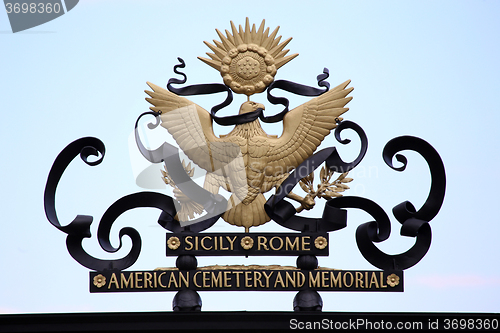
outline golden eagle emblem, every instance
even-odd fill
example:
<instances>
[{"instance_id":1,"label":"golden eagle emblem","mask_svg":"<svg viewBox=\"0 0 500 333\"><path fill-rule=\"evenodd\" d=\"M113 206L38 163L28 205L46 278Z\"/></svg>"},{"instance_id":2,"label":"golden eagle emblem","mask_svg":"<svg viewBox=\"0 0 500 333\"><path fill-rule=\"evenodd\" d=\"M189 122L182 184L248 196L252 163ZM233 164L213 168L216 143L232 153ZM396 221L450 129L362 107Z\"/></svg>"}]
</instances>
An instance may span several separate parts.
<instances>
[{"instance_id":1,"label":"golden eagle emblem","mask_svg":"<svg viewBox=\"0 0 500 333\"><path fill-rule=\"evenodd\" d=\"M268 135L262 128L259 119L246 123L238 124L226 135L216 136L213 130L211 114L200 106L167 90L148 82L153 91L145 91L150 97L145 99L153 105L150 110L160 113L161 125L168 130L184 153L197 165L207 171L204 184L204 188L212 193L218 193L220 187L232 193L228 203L227 211L222 216L224 220L231 224L244 227L247 233L250 227L262 225L270 220L263 208L266 200L263 194L279 186L297 166L312 155L325 137L336 127L340 116L349 109L344 106L353 98L347 96L354 88L348 88L349 80L290 111L283 116L283 132L280 136ZM254 24L251 28L247 17L245 29L240 26L238 30L231 21L232 33L226 30L226 36L216 29L221 41L214 41L215 45L205 42L214 53L207 53L211 59L199 58L220 72L225 83L233 92L247 95L249 99L240 106L239 114L243 114L266 108L263 105L249 100L251 95L263 91L273 82L277 69L298 55L297 54L286 56L289 50L282 50L292 38L280 43L281 36L276 37L279 27L269 34L269 28L264 30L264 20L257 30ZM289 197L300 202L303 208L309 209L315 204L310 197L303 198L290 192Z\"/></svg>"}]
</instances>

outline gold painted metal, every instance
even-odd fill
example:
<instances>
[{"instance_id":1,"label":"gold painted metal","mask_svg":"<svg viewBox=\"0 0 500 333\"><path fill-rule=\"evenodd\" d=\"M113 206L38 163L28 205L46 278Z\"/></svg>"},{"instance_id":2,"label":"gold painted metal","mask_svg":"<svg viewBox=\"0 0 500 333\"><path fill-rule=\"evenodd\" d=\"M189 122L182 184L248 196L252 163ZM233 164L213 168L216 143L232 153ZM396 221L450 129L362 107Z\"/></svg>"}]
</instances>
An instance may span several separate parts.
<instances>
[{"instance_id":1,"label":"gold painted metal","mask_svg":"<svg viewBox=\"0 0 500 333\"><path fill-rule=\"evenodd\" d=\"M395 274L390 274L392 275L387 276L387 284L392 287L394 287L398 285L400 280L399 276Z\"/></svg>"},{"instance_id":2,"label":"gold painted metal","mask_svg":"<svg viewBox=\"0 0 500 333\"><path fill-rule=\"evenodd\" d=\"M241 245L243 249L248 250L252 248L254 243L253 239L250 237L247 236L241 239Z\"/></svg>"},{"instance_id":3,"label":"gold painted metal","mask_svg":"<svg viewBox=\"0 0 500 333\"><path fill-rule=\"evenodd\" d=\"M319 249L325 249L328 244L328 243L325 237L320 236L316 238L314 243L316 248Z\"/></svg>"},{"instance_id":4,"label":"gold painted metal","mask_svg":"<svg viewBox=\"0 0 500 333\"><path fill-rule=\"evenodd\" d=\"M101 274L97 275L96 275L93 280L93 284L98 288L100 288L106 285L106 277L105 277Z\"/></svg>"},{"instance_id":5,"label":"gold painted metal","mask_svg":"<svg viewBox=\"0 0 500 333\"><path fill-rule=\"evenodd\" d=\"M250 227L262 225L270 220L263 208L266 200L263 194L279 186L297 166L312 155L325 137L337 126L336 120L343 120L340 116L348 110L345 106L353 98L347 96L354 88L347 88L350 79L325 93L289 111L283 118L283 132L281 136L269 135L263 130L259 118L252 122L236 125L227 135L215 136L210 113L195 103L148 82L153 91L145 91L150 97L145 99L154 106L149 109L160 113L161 125L168 130L184 153L197 165L207 171L203 188L215 194L222 188L232 194L228 201L227 211L221 217L230 224L244 227L247 233ZM284 56L289 50L281 51L289 40L279 44L280 38L276 38L277 28L270 36L262 23L258 30L249 26L248 19L245 28L238 31L232 23L232 34L226 31L226 38L218 31L222 43L215 41L216 46L206 43L216 53L210 56L213 60L201 59L215 68L230 66L229 72L223 75L231 75L233 81L240 77L242 86L254 85L255 89L252 93L244 91L248 96L266 88L266 83L263 66L257 76L249 72L258 56L265 60L269 55L273 57L275 67L279 68L296 55ZM308 195L304 198L292 192L287 196L301 204L302 209L311 209L314 205L314 197L332 197L345 188L340 176L334 183L325 183L321 191L308 191ZM241 105L239 115L265 108L264 105L248 100ZM179 221L184 221L199 213L195 206L185 204L187 212L178 215ZM248 58L250 64L240 71L233 69L233 59L238 64ZM264 87L252 80L262 76ZM166 174L162 174L165 182L171 183ZM181 191L175 197L182 203ZM242 44L247 45L246 52ZM265 48L267 54L259 48Z\"/></svg>"},{"instance_id":6,"label":"gold painted metal","mask_svg":"<svg viewBox=\"0 0 500 333\"><path fill-rule=\"evenodd\" d=\"M174 218L178 220L185 221L189 219L193 219L195 217L194 214L202 214L204 210L202 205L192 200L188 197L182 193L168 173L167 167L165 162L164 166L165 170L161 170L160 169L164 183L173 187L173 191L175 198L180 204L180 209ZM193 177L195 169L192 167L190 162L187 166L184 160L182 160L182 164L186 172L189 177Z\"/></svg>"},{"instance_id":7,"label":"gold painted metal","mask_svg":"<svg viewBox=\"0 0 500 333\"><path fill-rule=\"evenodd\" d=\"M323 198L327 200L337 197L341 197L343 195L339 192L343 192L350 187L344 183L352 182L353 178L346 178L348 172L343 173L335 180L331 182L334 172L324 165L320 172L321 183L317 185L317 190L314 190L314 172L299 181L299 184L304 191L304 192L308 193L304 199L306 201L306 205L302 205L297 208L297 212L301 212L305 208L314 206L315 202L314 199L317 197Z\"/></svg>"},{"instance_id":8,"label":"gold painted metal","mask_svg":"<svg viewBox=\"0 0 500 333\"><path fill-rule=\"evenodd\" d=\"M203 42L215 53L206 53L211 59L199 57L198 58L220 72L225 84L231 88L235 93L244 94L248 96L258 93L263 92L269 84L273 82L278 69L299 54L286 55L290 50L283 50L286 45L293 39L289 38L280 44L281 36L276 37L279 27L277 27L269 36L269 27L264 31L265 21L264 19L257 30L254 23L250 29L249 19L246 18L245 29L240 25L238 30L232 21L230 22L232 32L226 31L226 36L216 28L216 31L221 41L214 40L214 45L207 42Z\"/></svg>"},{"instance_id":9,"label":"gold painted metal","mask_svg":"<svg viewBox=\"0 0 500 333\"><path fill-rule=\"evenodd\" d=\"M172 236L174 237L170 237L167 241L168 248L172 250L176 250L180 245L180 241L178 237Z\"/></svg>"},{"instance_id":10,"label":"gold painted metal","mask_svg":"<svg viewBox=\"0 0 500 333\"><path fill-rule=\"evenodd\" d=\"M215 265L199 267L198 266L197 270L301 270L294 266L269 265L259 265L253 264L255 265ZM165 271L178 270L178 268L174 267L160 267L155 269L155 271ZM330 270L341 271L341 269L336 269L318 266L315 270Z\"/></svg>"},{"instance_id":11,"label":"gold painted metal","mask_svg":"<svg viewBox=\"0 0 500 333\"><path fill-rule=\"evenodd\" d=\"M176 267L157 267L159 268L155 268L154 271L171 271L180 270Z\"/></svg>"}]
</instances>

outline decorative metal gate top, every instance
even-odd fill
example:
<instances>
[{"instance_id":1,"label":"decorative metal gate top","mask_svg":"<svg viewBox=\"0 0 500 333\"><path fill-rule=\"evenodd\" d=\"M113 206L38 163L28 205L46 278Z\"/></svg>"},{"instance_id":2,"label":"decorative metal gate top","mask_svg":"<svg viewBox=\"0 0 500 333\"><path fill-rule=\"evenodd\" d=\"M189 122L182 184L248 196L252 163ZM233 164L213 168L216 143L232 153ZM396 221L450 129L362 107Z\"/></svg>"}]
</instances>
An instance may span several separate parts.
<instances>
[{"instance_id":1,"label":"decorative metal gate top","mask_svg":"<svg viewBox=\"0 0 500 333\"><path fill-rule=\"evenodd\" d=\"M48 176L44 199L47 218L57 228L67 234L66 244L70 255L81 264L90 269L90 292L159 291L177 291L173 306L174 310L201 310L201 300L196 290L298 290L294 303L294 310L322 310L322 301L317 291L403 291L403 271L419 262L426 255L431 243L431 229L429 223L437 214L444 200L446 179L443 162L433 147L422 139L411 136L401 136L388 141L382 152L384 162L395 171L404 171L408 161L400 152L407 149L418 152L428 164L432 180L428 198L418 210L407 200L393 207L393 215L401 224L400 235L415 238L415 244L404 253L393 255L379 250L374 244L388 239L391 231L390 218L382 208L369 198L343 195L349 188L349 172L361 162L367 150L367 137L360 126L342 118L352 97L348 80L330 89L328 68L317 77L318 88L284 80L276 80L278 69L297 56L284 49L292 38L281 41L277 28L271 33L263 20L258 28L247 19L245 26L236 27L231 21L231 31L217 32L219 39L212 44L205 42L212 52L201 60L221 73L223 83L186 85L185 63L181 58L173 71L183 79L171 78L164 89L149 82L148 100L153 106L138 118L135 125L136 142L141 153L150 163L165 163L160 177L173 188L174 197L155 192L138 192L120 198L107 209L99 223L97 239L106 252L117 252L121 247L121 239L125 234L133 240L130 252L121 259L105 260L92 257L82 248L82 239L91 237L92 216L80 215L64 227L58 220L55 208L55 194L58 183L68 165L79 155L86 164L94 166L102 162L105 154L104 144L97 138L87 137L71 142L57 157ZM161 211L158 222L167 231L166 256L177 256L176 267L149 271L123 271L135 263L141 252L141 237L135 229L127 227L120 230L120 245L114 248L110 241L110 231L114 222L123 212L139 207L154 207ZM347 226L347 208L361 209L372 216L373 220L360 225L356 231L356 242L363 257L381 271L358 271L325 269L318 266L317 256L328 256L329 233ZM297 256L297 267L275 266L220 266L198 267L196 257L204 255L241 256ZM146 116L155 117L156 123L148 126L154 128L160 125L168 131L193 164L180 160L178 148L166 142L155 150L148 150L141 141L138 129L140 119ZM353 129L362 141L358 157L350 162L343 161L334 146L316 151L321 142L332 132L340 144L349 144L350 140L340 138L344 129ZM182 96L214 94L225 93L225 99L208 111ZM266 115L264 105L251 100L251 96L265 92L270 103L284 106L283 110L276 115ZM244 233L204 233L219 219L244 229ZM219 110L232 107L233 93L246 95L248 100L240 106L237 114L223 117L216 115ZM293 232L271 234L252 232L259 226L272 220ZM312 98L307 102L290 110L289 100L278 95L279 90ZM322 216L309 218L297 214L314 206L318 197L326 200ZM260 122L283 122L283 132L280 136L267 134L261 127ZM203 188L196 184L191 178L197 166L206 172ZM215 136L212 125L214 121L222 126L235 125L226 135ZM306 195L302 197L292 191L298 183ZM219 194L220 188L231 193L229 200ZM314 172L320 166L319 183L315 185ZM99 156L95 162L88 162L89 155ZM403 166L397 167L392 163L394 156ZM273 194L267 200L263 195L273 190ZM288 199L299 202L297 209Z\"/></svg>"}]
</instances>

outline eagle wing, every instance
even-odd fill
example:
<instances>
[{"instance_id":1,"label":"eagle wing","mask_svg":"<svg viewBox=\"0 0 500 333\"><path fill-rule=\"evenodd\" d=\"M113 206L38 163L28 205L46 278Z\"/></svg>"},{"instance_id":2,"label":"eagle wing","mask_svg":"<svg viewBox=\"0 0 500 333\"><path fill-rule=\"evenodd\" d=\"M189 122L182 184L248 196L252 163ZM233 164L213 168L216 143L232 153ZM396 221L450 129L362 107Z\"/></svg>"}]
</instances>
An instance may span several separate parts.
<instances>
[{"instance_id":1,"label":"eagle wing","mask_svg":"<svg viewBox=\"0 0 500 333\"><path fill-rule=\"evenodd\" d=\"M270 148L267 152L267 163L265 183L268 183L264 187L268 188L280 183L289 173L301 163L313 154L324 138L337 126L336 119L348 110L345 106L353 97L346 97L354 88L346 88L350 81L350 79L331 90L293 109L284 116L283 123L283 133L281 137L272 141Z\"/></svg>"},{"instance_id":2,"label":"eagle wing","mask_svg":"<svg viewBox=\"0 0 500 333\"><path fill-rule=\"evenodd\" d=\"M179 146L190 159L200 167L208 171L213 171L213 165L211 161L211 142L216 142L221 139L216 137L213 131L212 124L209 113L200 106L189 100L172 93L164 89L147 81L147 83L154 91L144 91L151 97L145 99L152 104L151 110L160 113L161 124L173 137Z\"/></svg>"},{"instance_id":3,"label":"eagle wing","mask_svg":"<svg viewBox=\"0 0 500 333\"><path fill-rule=\"evenodd\" d=\"M156 112L160 112L161 125L168 130L184 153L196 164L208 172L210 181L204 185L213 193L217 193L218 187L236 189L244 197L246 193L246 178L244 162L240 146L246 143L240 142L243 138L233 137L218 138L214 133L210 114L203 108L191 101L168 91L158 86L148 82L153 91L145 91L150 97L145 99L153 105L150 109Z\"/></svg>"}]
</instances>

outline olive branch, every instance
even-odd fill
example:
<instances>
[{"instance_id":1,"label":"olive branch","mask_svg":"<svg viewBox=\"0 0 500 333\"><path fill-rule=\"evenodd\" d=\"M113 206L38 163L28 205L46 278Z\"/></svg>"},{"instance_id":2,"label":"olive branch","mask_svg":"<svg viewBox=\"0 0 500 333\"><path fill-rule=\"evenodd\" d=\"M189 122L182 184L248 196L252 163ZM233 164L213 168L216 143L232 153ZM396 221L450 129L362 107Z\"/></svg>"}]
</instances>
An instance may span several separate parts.
<instances>
[{"instance_id":1,"label":"olive branch","mask_svg":"<svg viewBox=\"0 0 500 333\"><path fill-rule=\"evenodd\" d=\"M303 178L299 182L300 187L307 193L307 197L313 199L317 197L322 198L329 200L336 197L340 197L343 195L341 193L350 188L346 183L352 182L353 178L347 178L348 172L343 173L336 179L332 181L332 177L335 171L330 170L325 164L320 171L320 177L321 183L317 185L317 190L314 189L314 172ZM296 210L299 212L303 210L303 205Z\"/></svg>"}]
</instances>

